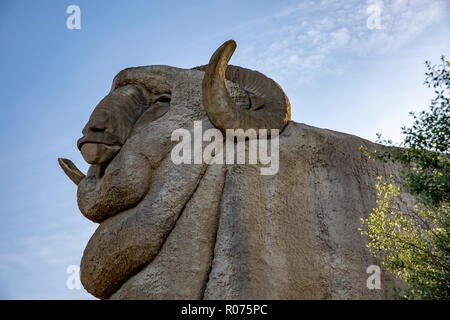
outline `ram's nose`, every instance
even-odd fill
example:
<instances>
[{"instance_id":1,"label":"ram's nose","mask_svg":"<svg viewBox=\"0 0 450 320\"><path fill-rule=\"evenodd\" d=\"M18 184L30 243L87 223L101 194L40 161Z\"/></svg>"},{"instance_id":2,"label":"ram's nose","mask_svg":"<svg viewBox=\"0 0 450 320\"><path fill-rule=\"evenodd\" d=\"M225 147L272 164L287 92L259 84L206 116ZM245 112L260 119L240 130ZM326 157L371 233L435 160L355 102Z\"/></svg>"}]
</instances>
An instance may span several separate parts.
<instances>
[{"instance_id":1,"label":"ram's nose","mask_svg":"<svg viewBox=\"0 0 450 320\"><path fill-rule=\"evenodd\" d=\"M93 114L84 128L83 128L82 132L85 136L91 133L96 133L105 132L107 127L107 121L106 117L107 116L102 113L98 114L97 112L97 114Z\"/></svg>"}]
</instances>

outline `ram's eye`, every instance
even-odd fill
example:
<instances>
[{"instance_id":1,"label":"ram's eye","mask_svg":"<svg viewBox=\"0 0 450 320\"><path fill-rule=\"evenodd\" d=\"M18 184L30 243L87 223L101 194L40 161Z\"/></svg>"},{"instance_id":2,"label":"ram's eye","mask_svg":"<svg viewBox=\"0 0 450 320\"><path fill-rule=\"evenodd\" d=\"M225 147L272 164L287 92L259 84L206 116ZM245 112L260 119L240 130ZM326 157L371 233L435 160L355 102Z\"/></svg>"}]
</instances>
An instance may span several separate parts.
<instances>
[{"instance_id":1,"label":"ram's eye","mask_svg":"<svg viewBox=\"0 0 450 320\"><path fill-rule=\"evenodd\" d=\"M169 104L171 100L171 99L170 95L164 94L155 98L153 104L162 104L160 105Z\"/></svg>"}]
</instances>

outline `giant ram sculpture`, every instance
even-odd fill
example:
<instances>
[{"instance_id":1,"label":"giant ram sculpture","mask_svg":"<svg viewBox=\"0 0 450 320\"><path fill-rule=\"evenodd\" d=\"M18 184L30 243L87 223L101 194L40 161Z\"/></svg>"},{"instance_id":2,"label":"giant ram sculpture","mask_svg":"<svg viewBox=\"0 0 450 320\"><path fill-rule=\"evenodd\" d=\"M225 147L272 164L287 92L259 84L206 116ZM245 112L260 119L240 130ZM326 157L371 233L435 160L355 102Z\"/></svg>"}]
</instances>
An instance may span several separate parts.
<instances>
[{"instance_id":1,"label":"giant ram sculpture","mask_svg":"<svg viewBox=\"0 0 450 320\"><path fill-rule=\"evenodd\" d=\"M378 163L366 158L360 151L360 146L375 148L375 144L355 136L309 126L291 121L289 100L277 83L258 72L227 64L237 45L231 40L224 43L213 55L208 65L191 69L183 69L166 66L150 66L125 69L116 76L109 94L97 105L84 129L78 146L85 160L91 165L86 176L77 169L70 160L59 159L61 167L78 186L78 205L83 215L100 225L86 246L81 263L81 280L86 290L96 297L105 299L377 299L390 297L390 279L382 273L380 290L370 290L367 286L367 267L377 263L370 256L358 229L361 217L366 216L375 204L374 184L377 176L395 174L396 168L391 164ZM201 121L204 128L217 128L224 132L229 128L279 129L279 171L273 175L261 175L260 164L176 164L171 159L171 152L175 144L171 133L180 128L192 130L194 121Z\"/></svg>"}]
</instances>

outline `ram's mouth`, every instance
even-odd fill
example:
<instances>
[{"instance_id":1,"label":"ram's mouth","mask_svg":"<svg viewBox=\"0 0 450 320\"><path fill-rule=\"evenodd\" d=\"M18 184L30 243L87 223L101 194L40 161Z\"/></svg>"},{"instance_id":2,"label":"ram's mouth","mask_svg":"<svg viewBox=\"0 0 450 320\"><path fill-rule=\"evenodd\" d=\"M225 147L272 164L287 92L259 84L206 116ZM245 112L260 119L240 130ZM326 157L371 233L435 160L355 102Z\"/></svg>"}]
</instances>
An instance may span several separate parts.
<instances>
[{"instance_id":1,"label":"ram's mouth","mask_svg":"<svg viewBox=\"0 0 450 320\"><path fill-rule=\"evenodd\" d=\"M97 167L96 172L97 178L100 178L107 166L118 152L119 152L123 144L122 139L116 135L105 132L91 132L77 141L77 146L86 162Z\"/></svg>"},{"instance_id":2,"label":"ram's mouth","mask_svg":"<svg viewBox=\"0 0 450 320\"><path fill-rule=\"evenodd\" d=\"M77 141L77 146L80 151L82 150L83 145L88 144L96 144L103 145L109 147L118 147L120 148L123 144L123 143L122 139L118 136L110 133L104 132L93 132L84 136Z\"/></svg>"},{"instance_id":3,"label":"ram's mouth","mask_svg":"<svg viewBox=\"0 0 450 320\"><path fill-rule=\"evenodd\" d=\"M83 156L87 163L92 164L96 164L105 165L108 163L112 156L116 154L122 147L118 145L110 145L102 143L91 142L87 142L82 145L80 150Z\"/></svg>"},{"instance_id":4,"label":"ram's mouth","mask_svg":"<svg viewBox=\"0 0 450 320\"><path fill-rule=\"evenodd\" d=\"M119 143L113 143L98 141L93 141L85 140L87 141L83 141L79 146L79 150L81 151L84 145L89 144L95 144L104 145L104 146L113 148L114 147L119 147L119 148L123 145Z\"/></svg>"}]
</instances>

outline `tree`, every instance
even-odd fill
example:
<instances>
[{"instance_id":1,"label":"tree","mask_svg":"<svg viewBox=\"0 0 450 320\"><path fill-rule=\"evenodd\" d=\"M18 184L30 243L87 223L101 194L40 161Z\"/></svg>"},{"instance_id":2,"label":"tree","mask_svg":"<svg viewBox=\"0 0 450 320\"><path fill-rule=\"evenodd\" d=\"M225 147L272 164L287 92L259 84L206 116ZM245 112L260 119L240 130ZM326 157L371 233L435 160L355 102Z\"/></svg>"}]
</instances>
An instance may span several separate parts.
<instances>
[{"instance_id":1,"label":"tree","mask_svg":"<svg viewBox=\"0 0 450 320\"><path fill-rule=\"evenodd\" d=\"M450 247L449 228L450 222L449 207L450 183L449 156L450 134L450 63L441 56L441 65L432 65L429 61L425 63L427 68L425 84L435 90L436 97L432 101L429 110L423 110L419 114L411 113L414 120L411 127L402 127L402 132L405 136L404 142L394 146L391 140L382 140L379 133L377 142L383 144L378 150L369 150L362 148L367 156L378 161L400 163L404 169L400 173L400 178L396 181L393 177L385 178L379 177L377 185L377 205L366 219L362 219L362 226L360 230L369 240L367 246L372 254L380 259L385 269L404 281L407 287L399 296L406 299L448 299L450 295ZM410 205L403 203L399 196L402 190L414 196L415 203Z\"/></svg>"}]
</instances>

